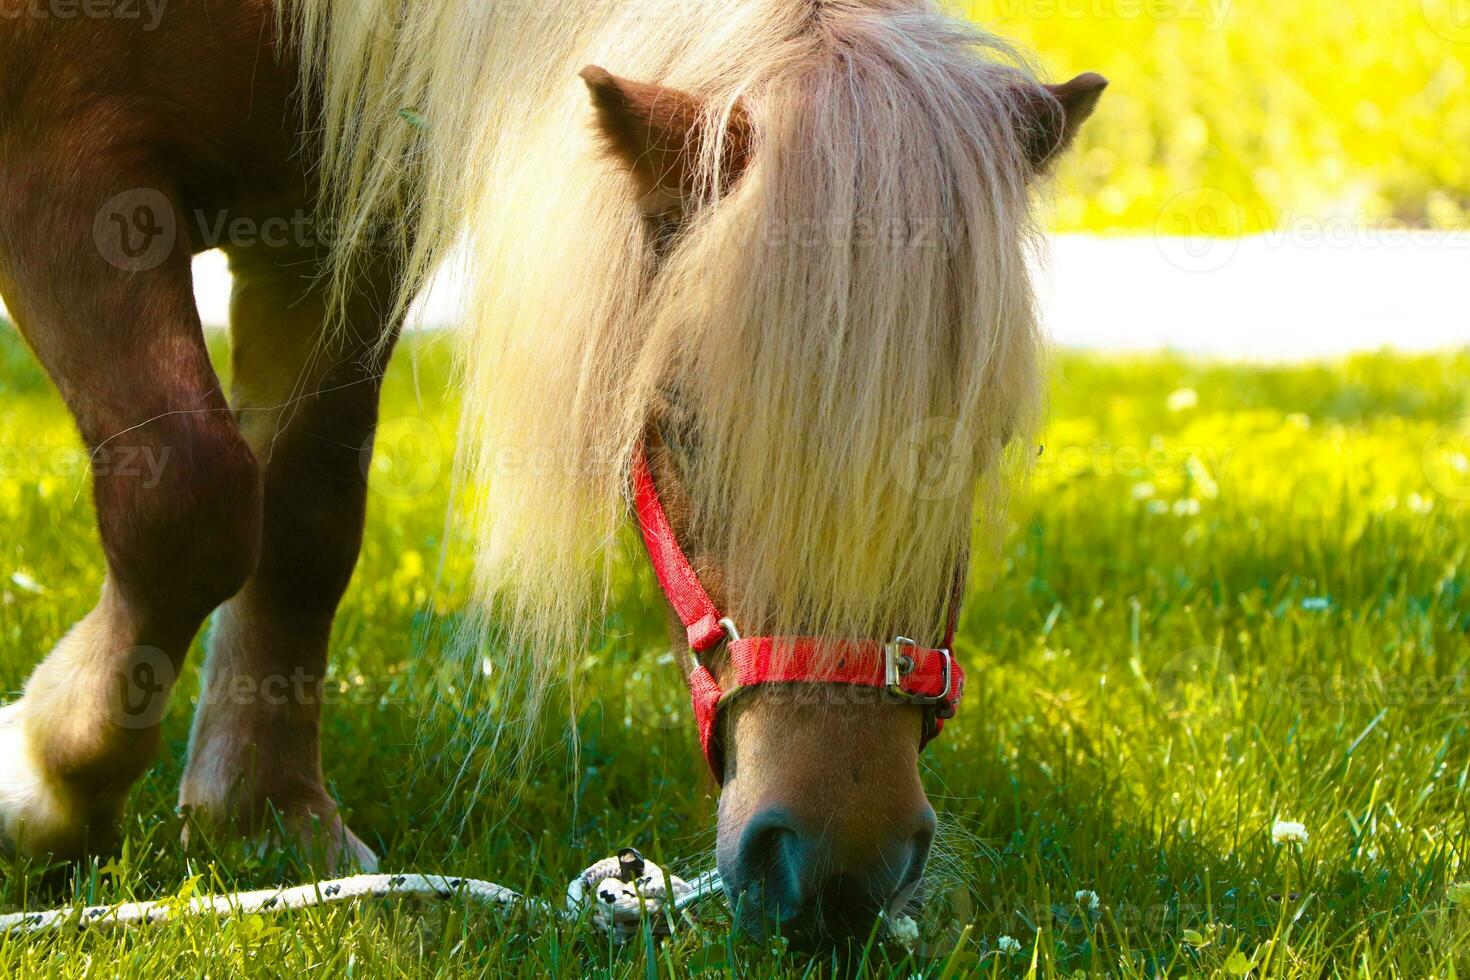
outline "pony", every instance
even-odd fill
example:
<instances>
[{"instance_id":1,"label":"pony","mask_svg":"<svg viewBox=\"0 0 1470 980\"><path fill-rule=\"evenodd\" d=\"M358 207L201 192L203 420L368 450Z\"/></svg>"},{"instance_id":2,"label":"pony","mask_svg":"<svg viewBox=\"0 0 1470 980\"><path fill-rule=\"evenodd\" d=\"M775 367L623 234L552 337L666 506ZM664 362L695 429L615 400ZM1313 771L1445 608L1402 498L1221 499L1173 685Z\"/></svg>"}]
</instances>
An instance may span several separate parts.
<instances>
[{"instance_id":1,"label":"pony","mask_svg":"<svg viewBox=\"0 0 1470 980\"><path fill-rule=\"evenodd\" d=\"M925 0L570 0L555 5L461 0L174 0L153 19L51 17L27 0L0 1L0 295L69 407L94 460L125 450L169 461L145 483L124 468L93 466L94 501L107 575L97 604L36 667L19 699L0 710L0 836L21 852L70 858L109 849L126 795L159 743L159 720L193 636L214 617L179 803L223 832L314 840L324 864L374 866L375 856L343 823L321 776L320 696L334 611L353 573L367 510L361 447L372 444L381 380L411 301L449 253L465 255L471 292L461 333L462 478L473 491L477 605L503 626L494 654L525 679L529 705L569 666L607 589L612 542L629 517L634 461L645 461L675 533L711 599L748 633L941 642L971 548L1003 507L1039 415L1043 349L1028 271L1034 191L1095 107L1106 82L1093 73L1048 86L1006 45ZM923 712L858 688L796 699L775 683L734 699L718 718L723 759L716 856L746 929L864 936L876 914L902 909L917 894L936 821L917 774ZM190 256L213 246L227 252L234 278L230 323L234 386L228 397L211 367L191 289ZM729 657L718 647L685 657L729 688Z\"/></svg>"}]
</instances>

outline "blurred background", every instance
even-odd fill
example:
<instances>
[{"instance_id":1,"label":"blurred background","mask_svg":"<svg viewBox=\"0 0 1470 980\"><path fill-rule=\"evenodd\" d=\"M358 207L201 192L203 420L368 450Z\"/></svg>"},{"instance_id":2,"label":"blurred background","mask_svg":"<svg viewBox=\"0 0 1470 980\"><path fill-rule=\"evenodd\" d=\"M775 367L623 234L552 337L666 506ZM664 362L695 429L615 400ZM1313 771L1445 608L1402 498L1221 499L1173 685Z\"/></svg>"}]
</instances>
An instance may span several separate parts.
<instances>
[{"instance_id":1,"label":"blurred background","mask_svg":"<svg viewBox=\"0 0 1470 980\"><path fill-rule=\"evenodd\" d=\"M1054 78L1097 69L1113 82L1095 124L1085 130L1080 151L1063 170L1054 226L1062 232L1230 235L1269 232L1297 219L1350 219L1360 225L1463 232L1470 209L1470 104L1466 87L1470 56L1470 2L1450 0L984 0L963 5L969 17L1036 53ZM1220 193L1197 210L1175 200L1207 190Z\"/></svg>"},{"instance_id":2,"label":"blurred background","mask_svg":"<svg viewBox=\"0 0 1470 980\"><path fill-rule=\"evenodd\" d=\"M1470 308L1460 291L1470 258L1470 0L974 0L957 6L971 19L1034 55L1045 78L1059 82L1083 71L1099 71L1113 83L1052 188L1046 223L1054 234L1041 277L1048 329L1065 346L1116 351L1167 350L1256 361L1322 357L1375 349L1434 350L1470 343ZM229 278L221 255L201 259L198 283L207 323L225 323ZM440 327L454 322L459 289L448 275L421 308L420 323Z\"/></svg>"},{"instance_id":3,"label":"blurred background","mask_svg":"<svg viewBox=\"0 0 1470 980\"><path fill-rule=\"evenodd\" d=\"M1470 343L1470 308L1457 293L1470 258L1470 0L972 0L950 6L1034 56L1044 78L1059 82L1083 71L1099 71L1113 82L1050 189L1046 210L1052 248L1040 274L1049 330L1063 346L1120 351L1167 350L1256 361L1309 358L1380 349L1435 350ZM230 278L222 254L210 253L197 261L198 292L206 324L225 325ZM460 289L448 273L420 306L418 323L439 328L455 323Z\"/></svg>"},{"instance_id":4,"label":"blurred background","mask_svg":"<svg viewBox=\"0 0 1470 980\"><path fill-rule=\"evenodd\" d=\"M1050 223L1055 233L1049 325L1062 343L1105 348L1167 348L1256 359L1322 355L1387 346L1428 350L1470 341L1470 311L1455 292L1470 263L1470 97L1470 3L1465 0L1291 0L983 0L963 5L969 17L1036 54L1051 80L1094 69L1113 81L1071 160L1059 169Z\"/></svg>"}]
</instances>

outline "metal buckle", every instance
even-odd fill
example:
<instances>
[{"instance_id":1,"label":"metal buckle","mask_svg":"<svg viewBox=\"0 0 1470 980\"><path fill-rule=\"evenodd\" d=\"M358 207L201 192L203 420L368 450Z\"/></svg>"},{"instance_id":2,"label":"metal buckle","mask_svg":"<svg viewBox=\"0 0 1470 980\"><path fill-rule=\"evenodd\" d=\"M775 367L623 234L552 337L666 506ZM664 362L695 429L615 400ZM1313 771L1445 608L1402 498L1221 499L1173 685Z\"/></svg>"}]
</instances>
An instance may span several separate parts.
<instances>
[{"instance_id":1,"label":"metal buckle","mask_svg":"<svg viewBox=\"0 0 1470 980\"><path fill-rule=\"evenodd\" d=\"M719 620L718 623L724 630L730 642L736 642L741 640L740 634L732 618L726 617Z\"/></svg>"},{"instance_id":2,"label":"metal buckle","mask_svg":"<svg viewBox=\"0 0 1470 980\"><path fill-rule=\"evenodd\" d=\"M902 680L917 669L917 662L913 654L902 651L917 649L918 645L914 640L900 636L884 646L885 685L890 696L917 705L947 705L953 689L953 656L947 648L938 651L944 659L944 686L942 692L936 696L916 694L903 687Z\"/></svg>"}]
</instances>

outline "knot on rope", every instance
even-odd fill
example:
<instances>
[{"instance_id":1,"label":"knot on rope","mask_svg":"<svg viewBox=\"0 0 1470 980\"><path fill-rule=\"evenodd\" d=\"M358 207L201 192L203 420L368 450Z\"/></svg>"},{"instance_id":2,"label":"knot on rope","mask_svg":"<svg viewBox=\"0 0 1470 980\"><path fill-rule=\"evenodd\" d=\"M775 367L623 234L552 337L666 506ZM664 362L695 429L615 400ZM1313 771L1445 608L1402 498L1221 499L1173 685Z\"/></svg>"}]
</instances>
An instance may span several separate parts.
<instances>
[{"instance_id":1,"label":"knot on rope","mask_svg":"<svg viewBox=\"0 0 1470 980\"><path fill-rule=\"evenodd\" d=\"M636 848L624 847L616 855L592 865L569 884L567 894L568 911L578 915L587 910L595 925L621 944L637 936L645 916L650 917L655 934L668 934L671 930L671 918L663 913L666 907L683 908L681 901L694 893L694 886L647 860Z\"/></svg>"}]
</instances>

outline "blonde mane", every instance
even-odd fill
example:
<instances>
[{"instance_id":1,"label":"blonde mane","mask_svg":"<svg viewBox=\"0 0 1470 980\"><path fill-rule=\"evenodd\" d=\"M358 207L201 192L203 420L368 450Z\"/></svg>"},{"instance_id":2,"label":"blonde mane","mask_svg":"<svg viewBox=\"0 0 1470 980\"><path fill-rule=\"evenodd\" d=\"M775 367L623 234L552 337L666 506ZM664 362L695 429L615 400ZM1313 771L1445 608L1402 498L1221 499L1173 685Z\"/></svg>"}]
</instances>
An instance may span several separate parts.
<instances>
[{"instance_id":1,"label":"blonde mane","mask_svg":"<svg viewBox=\"0 0 1470 980\"><path fill-rule=\"evenodd\" d=\"M606 589L606 573L627 512L627 462L651 415L663 405L697 448L683 462L695 524L740 603L731 614L778 631L937 640L977 516L992 513L1006 482L1002 446L1023 440L1037 413L1040 344L1025 252L1032 240L1025 162L1007 89L1030 76L1009 49L924 0L571 0L555 4L459 0L281 0L322 112L324 213L340 234L337 275L347 278L366 249L396 248L408 255L410 297L451 247L467 247L473 290L463 334L462 472L473 499L478 594L510 631L508 649L529 649L538 658L575 652ZM592 62L624 77L675 87L705 98L712 133L741 101L755 130L750 168L725 196L720 147L712 140L702 161L700 198L681 237L659 265L623 173L599 151L579 67Z\"/></svg>"}]
</instances>

